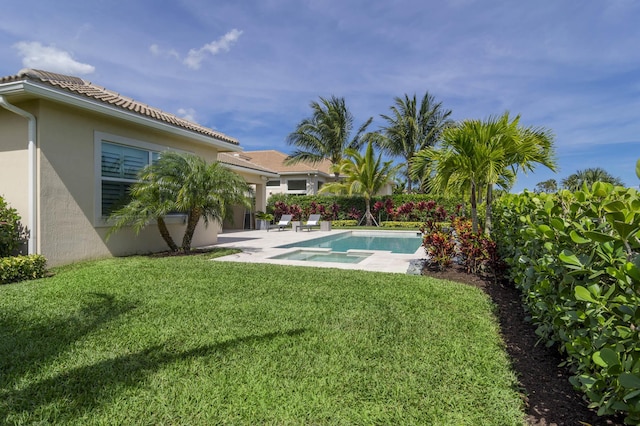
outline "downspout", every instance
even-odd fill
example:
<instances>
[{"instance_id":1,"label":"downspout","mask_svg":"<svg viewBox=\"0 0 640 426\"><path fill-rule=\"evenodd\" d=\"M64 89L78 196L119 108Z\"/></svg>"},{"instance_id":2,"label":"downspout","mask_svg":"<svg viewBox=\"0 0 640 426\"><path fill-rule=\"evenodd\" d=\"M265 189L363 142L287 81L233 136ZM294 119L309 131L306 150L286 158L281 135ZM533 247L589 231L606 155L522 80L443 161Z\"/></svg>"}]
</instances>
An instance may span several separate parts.
<instances>
[{"instance_id":1,"label":"downspout","mask_svg":"<svg viewBox=\"0 0 640 426\"><path fill-rule=\"evenodd\" d=\"M36 239L37 225L37 216L36 211L37 203L36 180L36 170L37 172L36 162L37 158L36 153L36 119L34 115L11 104L7 101L3 95L0 95L0 106L10 111L27 119L28 121L28 207L29 211L28 224L29 235L28 242L28 254L35 254L37 251Z\"/></svg>"}]
</instances>

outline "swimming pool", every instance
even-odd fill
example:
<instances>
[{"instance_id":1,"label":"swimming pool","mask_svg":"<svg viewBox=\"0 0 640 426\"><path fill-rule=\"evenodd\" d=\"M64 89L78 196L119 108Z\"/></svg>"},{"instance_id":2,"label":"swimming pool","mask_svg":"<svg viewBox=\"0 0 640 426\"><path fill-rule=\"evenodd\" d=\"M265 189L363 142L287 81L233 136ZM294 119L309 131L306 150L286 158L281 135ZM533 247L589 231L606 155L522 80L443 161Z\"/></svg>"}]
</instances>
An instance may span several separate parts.
<instances>
[{"instance_id":1,"label":"swimming pool","mask_svg":"<svg viewBox=\"0 0 640 426\"><path fill-rule=\"evenodd\" d=\"M270 259L297 260L302 261L328 262L339 263L348 263L353 264L358 263L370 256L372 254L359 252L354 253L350 252L346 253L341 252L323 251L317 251L301 249L271 257Z\"/></svg>"},{"instance_id":2,"label":"swimming pool","mask_svg":"<svg viewBox=\"0 0 640 426\"><path fill-rule=\"evenodd\" d=\"M422 239L421 234L414 232L381 232L351 231L333 235L327 236L305 241L278 246L277 248L312 247L315 248L328 248L336 252L346 252L349 250L379 250L402 254L412 254L416 252L422 243Z\"/></svg>"}]
</instances>

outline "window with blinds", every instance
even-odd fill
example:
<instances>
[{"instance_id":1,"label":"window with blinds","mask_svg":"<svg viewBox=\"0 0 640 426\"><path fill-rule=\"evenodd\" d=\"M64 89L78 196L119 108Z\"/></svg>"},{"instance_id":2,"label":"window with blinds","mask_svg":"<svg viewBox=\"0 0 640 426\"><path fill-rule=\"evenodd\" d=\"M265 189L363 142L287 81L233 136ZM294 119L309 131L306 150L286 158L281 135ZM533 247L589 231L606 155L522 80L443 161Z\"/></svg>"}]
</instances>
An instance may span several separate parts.
<instances>
[{"instance_id":1,"label":"window with blinds","mask_svg":"<svg viewBox=\"0 0 640 426\"><path fill-rule=\"evenodd\" d=\"M102 205L101 212L103 216L107 216L113 211L121 207L127 203L129 199L129 189L133 183L137 181L138 172L147 165L158 159L160 153L152 151L121 145L106 142L102 142L101 147L101 189Z\"/></svg>"}]
</instances>

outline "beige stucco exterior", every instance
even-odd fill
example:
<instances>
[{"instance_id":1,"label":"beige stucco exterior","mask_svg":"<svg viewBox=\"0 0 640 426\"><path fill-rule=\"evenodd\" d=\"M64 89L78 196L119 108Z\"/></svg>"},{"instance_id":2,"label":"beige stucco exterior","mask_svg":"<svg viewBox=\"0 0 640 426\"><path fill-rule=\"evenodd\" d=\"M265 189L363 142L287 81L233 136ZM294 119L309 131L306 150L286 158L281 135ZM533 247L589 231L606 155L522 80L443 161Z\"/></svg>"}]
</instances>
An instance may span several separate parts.
<instances>
[{"instance_id":1,"label":"beige stucco exterior","mask_svg":"<svg viewBox=\"0 0 640 426\"><path fill-rule=\"evenodd\" d=\"M149 226L137 235L130 229L124 229L106 238L109 227L100 217L100 141L105 138L113 142L135 146L149 144L161 150L172 149L192 152L210 161L216 160L217 148L205 143L121 119L44 99L37 99L24 102L12 102L15 106L34 115L37 120L37 168L36 191L37 207L36 252L44 255L51 266L82 260L163 250L167 248L155 225ZM25 223L28 216L28 167L27 138L28 120L0 107L0 192L11 206L17 209ZM219 226L211 225L207 228L200 222L194 236L193 247L216 243ZM185 225L179 216L169 224L173 238L180 243Z\"/></svg>"}]
</instances>

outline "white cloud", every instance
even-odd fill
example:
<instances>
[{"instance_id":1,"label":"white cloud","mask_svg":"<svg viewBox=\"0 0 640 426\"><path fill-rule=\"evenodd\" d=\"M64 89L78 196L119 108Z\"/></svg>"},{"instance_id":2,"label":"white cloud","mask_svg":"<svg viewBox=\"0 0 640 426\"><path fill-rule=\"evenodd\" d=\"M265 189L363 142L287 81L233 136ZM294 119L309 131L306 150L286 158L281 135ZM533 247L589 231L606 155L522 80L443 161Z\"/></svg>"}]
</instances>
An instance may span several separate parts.
<instances>
[{"instance_id":1,"label":"white cloud","mask_svg":"<svg viewBox=\"0 0 640 426\"><path fill-rule=\"evenodd\" d=\"M40 69L48 71L74 75L83 75L95 72L95 67L91 65L79 62L72 58L70 53L52 46L45 46L38 42L31 42L21 41L12 46L17 49L22 59L23 67Z\"/></svg>"},{"instance_id":2,"label":"white cloud","mask_svg":"<svg viewBox=\"0 0 640 426\"><path fill-rule=\"evenodd\" d=\"M180 60L180 56L178 52L174 49L170 49L166 50L161 48L156 44L152 44L149 49L152 54L156 56L172 57L177 59Z\"/></svg>"},{"instance_id":3,"label":"white cloud","mask_svg":"<svg viewBox=\"0 0 640 426\"><path fill-rule=\"evenodd\" d=\"M215 55L222 51L229 51L232 44L235 43L243 32L242 30L233 29L219 39L205 45L198 49L191 49L188 53L187 57L184 59L184 63L191 69L199 69L202 60L205 58L207 54Z\"/></svg>"},{"instance_id":4,"label":"white cloud","mask_svg":"<svg viewBox=\"0 0 640 426\"><path fill-rule=\"evenodd\" d=\"M196 122L196 113L195 109L191 108L179 108L177 111L177 115L182 118L191 122L197 123Z\"/></svg>"}]
</instances>

